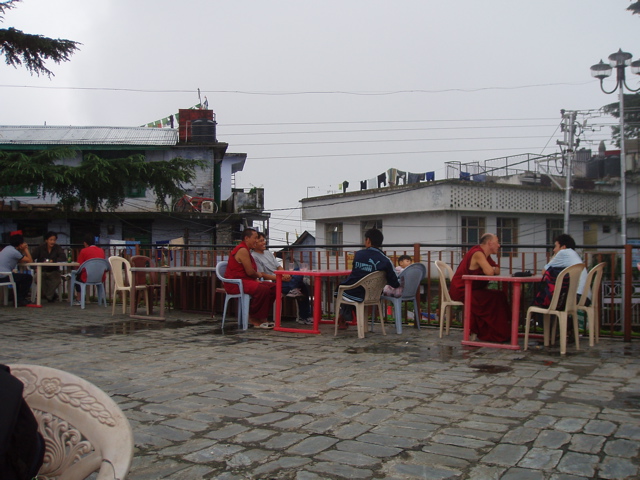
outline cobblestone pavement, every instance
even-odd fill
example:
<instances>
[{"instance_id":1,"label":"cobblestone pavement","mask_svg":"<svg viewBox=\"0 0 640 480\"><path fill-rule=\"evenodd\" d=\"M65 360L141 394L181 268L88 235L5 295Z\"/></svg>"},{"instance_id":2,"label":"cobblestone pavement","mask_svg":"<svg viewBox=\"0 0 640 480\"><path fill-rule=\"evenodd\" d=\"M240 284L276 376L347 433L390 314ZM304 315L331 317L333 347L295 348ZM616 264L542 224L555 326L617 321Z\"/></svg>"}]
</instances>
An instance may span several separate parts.
<instances>
[{"instance_id":1,"label":"cobblestone pavement","mask_svg":"<svg viewBox=\"0 0 640 480\"><path fill-rule=\"evenodd\" d=\"M344 478L371 479L631 479L640 477L640 344L604 339L593 349L584 338L579 353L570 345L568 354L561 358L557 347L546 349L536 346L528 352L460 347L460 331L441 341L435 328L408 329L396 336L390 324L386 338L377 331L359 341L354 327L334 337L331 325L322 326L323 335L290 334L253 329L221 335L219 319L172 310L166 323L135 321L92 303L84 310L64 304L46 305L41 309L0 307L0 362L41 364L70 371L92 382L113 396L130 420L137 444L129 479L297 479L302 480Z\"/></svg>"}]
</instances>

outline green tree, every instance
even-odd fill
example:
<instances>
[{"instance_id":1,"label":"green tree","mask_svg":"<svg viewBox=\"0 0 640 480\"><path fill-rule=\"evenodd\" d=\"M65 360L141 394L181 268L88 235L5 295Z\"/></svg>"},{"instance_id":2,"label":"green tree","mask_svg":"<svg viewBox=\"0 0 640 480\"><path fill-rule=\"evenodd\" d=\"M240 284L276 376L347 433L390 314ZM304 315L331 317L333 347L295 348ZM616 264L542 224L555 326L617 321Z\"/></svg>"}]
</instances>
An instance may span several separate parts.
<instances>
[{"instance_id":1,"label":"green tree","mask_svg":"<svg viewBox=\"0 0 640 480\"><path fill-rule=\"evenodd\" d=\"M628 139L640 138L640 94L624 94L624 103L625 117L624 121L625 125L625 138ZM603 108L605 112L619 119L620 118L619 103L615 102L604 106ZM620 130L619 126L612 126L612 137L616 146L620 147Z\"/></svg>"},{"instance_id":2,"label":"green tree","mask_svg":"<svg viewBox=\"0 0 640 480\"><path fill-rule=\"evenodd\" d=\"M183 184L192 182L196 176L196 170L205 166L205 161L179 158L158 162L147 162L144 155L138 154L123 158L106 160L94 154L87 154L79 166L70 166L57 163L58 160L76 157L77 151L62 148L33 152L0 151L0 185L10 185L16 187L39 187L43 196L57 196L61 207L69 209L77 205L89 211L113 210L124 203L128 188L134 186L140 188L151 189L156 197L156 205L163 210L168 209L175 199L182 196L185 190Z\"/></svg>"},{"instance_id":3,"label":"green tree","mask_svg":"<svg viewBox=\"0 0 640 480\"><path fill-rule=\"evenodd\" d=\"M32 74L44 74L50 77L55 74L45 66L45 61L51 60L58 64L68 61L73 53L77 50L80 43L64 39L54 39L34 34L28 34L11 27L6 29L0 29L0 50L5 56L6 64L16 67L23 65ZM13 9L20 0L0 1L0 22L4 22L4 12Z\"/></svg>"}]
</instances>

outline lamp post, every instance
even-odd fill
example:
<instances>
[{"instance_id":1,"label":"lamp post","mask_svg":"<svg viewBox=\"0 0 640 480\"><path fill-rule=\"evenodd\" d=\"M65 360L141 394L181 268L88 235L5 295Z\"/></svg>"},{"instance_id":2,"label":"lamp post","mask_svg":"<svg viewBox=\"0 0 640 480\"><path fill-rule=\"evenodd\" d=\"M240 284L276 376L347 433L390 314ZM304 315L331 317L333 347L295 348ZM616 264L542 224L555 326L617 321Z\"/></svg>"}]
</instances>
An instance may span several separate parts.
<instances>
[{"instance_id":1,"label":"lamp post","mask_svg":"<svg viewBox=\"0 0 640 480\"><path fill-rule=\"evenodd\" d=\"M607 94L614 94L618 89L619 95L620 146L621 212L621 239L624 247L627 243L627 208L626 185L626 161L624 123L624 88L634 93L640 91L640 88L634 90L627 85L625 79L625 68L630 65L632 73L640 75L640 59L631 63L632 55L633 54L620 50L608 56L609 64L605 64L602 60L590 68L592 76L600 80L600 86L602 91ZM625 317L625 260L621 261L621 292L622 296L621 307L621 319L624 323ZM610 76L614 67L616 70L616 85L611 91L607 91L604 87L603 83L604 79Z\"/></svg>"}]
</instances>

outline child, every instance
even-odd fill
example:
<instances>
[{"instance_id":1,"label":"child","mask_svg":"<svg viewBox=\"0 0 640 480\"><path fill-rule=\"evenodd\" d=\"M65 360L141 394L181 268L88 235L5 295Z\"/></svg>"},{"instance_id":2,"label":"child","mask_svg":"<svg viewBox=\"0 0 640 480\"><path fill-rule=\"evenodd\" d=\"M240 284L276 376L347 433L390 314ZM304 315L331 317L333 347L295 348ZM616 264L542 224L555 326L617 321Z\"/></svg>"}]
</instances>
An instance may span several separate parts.
<instances>
[{"instance_id":1,"label":"child","mask_svg":"<svg viewBox=\"0 0 640 480\"><path fill-rule=\"evenodd\" d=\"M389 285L386 285L383 290L383 295L387 296L400 297L402 296L404 283L404 278L399 278L400 286L396 288ZM409 266L412 262L412 258L407 255L401 255L398 259L398 265L395 269L397 275L399 276L402 271Z\"/></svg>"}]
</instances>

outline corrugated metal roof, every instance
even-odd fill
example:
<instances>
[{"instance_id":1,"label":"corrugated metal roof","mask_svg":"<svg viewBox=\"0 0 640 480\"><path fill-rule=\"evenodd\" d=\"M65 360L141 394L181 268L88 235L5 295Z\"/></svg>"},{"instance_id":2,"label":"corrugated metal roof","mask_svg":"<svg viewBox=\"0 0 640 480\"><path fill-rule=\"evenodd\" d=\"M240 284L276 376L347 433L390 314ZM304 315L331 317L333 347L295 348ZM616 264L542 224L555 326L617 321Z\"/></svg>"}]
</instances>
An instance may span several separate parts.
<instances>
[{"instance_id":1,"label":"corrugated metal roof","mask_svg":"<svg viewBox=\"0 0 640 480\"><path fill-rule=\"evenodd\" d=\"M112 145L169 146L176 145L178 141L178 130L167 128L133 127L89 127L67 126L0 126L0 145Z\"/></svg>"}]
</instances>

